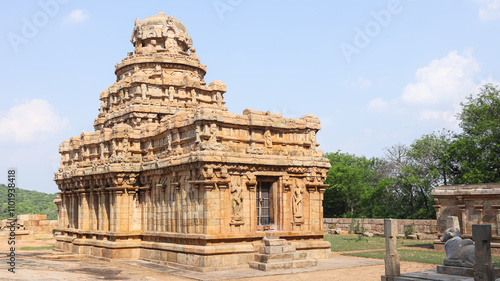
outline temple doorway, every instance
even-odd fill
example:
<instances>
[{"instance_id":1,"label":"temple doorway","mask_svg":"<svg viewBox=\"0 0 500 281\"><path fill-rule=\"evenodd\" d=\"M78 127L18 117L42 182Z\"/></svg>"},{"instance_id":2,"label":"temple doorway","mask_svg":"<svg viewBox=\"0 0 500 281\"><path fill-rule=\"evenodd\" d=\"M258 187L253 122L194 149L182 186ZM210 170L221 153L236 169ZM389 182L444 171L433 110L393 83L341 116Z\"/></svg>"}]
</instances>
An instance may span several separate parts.
<instances>
[{"instance_id":1,"label":"temple doorway","mask_svg":"<svg viewBox=\"0 0 500 281\"><path fill-rule=\"evenodd\" d=\"M256 192L256 207L257 215L256 213L257 221L257 226L258 230L269 230L274 229L275 219L274 217L276 204L274 201L275 188L273 188L276 182L270 179L268 180L262 180L258 181Z\"/></svg>"}]
</instances>

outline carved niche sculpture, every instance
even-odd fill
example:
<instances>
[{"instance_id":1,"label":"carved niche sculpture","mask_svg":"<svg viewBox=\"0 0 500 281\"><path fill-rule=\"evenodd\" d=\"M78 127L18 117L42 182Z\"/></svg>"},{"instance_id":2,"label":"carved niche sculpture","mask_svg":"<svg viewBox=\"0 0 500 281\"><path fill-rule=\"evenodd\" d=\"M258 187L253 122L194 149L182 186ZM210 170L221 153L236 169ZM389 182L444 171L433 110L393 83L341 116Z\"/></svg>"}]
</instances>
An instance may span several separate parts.
<instances>
[{"instance_id":1,"label":"carved niche sculpture","mask_svg":"<svg viewBox=\"0 0 500 281\"><path fill-rule=\"evenodd\" d=\"M269 130L266 130L265 134L264 132L265 146L268 148L272 148L272 138L271 134Z\"/></svg>"},{"instance_id":2,"label":"carved niche sculpture","mask_svg":"<svg viewBox=\"0 0 500 281\"><path fill-rule=\"evenodd\" d=\"M462 239L459 230L456 228L448 228L441 237L440 240L445 243L444 248L446 252L447 258L444 259L444 265L448 266L465 267L474 267L475 261L475 250L473 242L471 239Z\"/></svg>"},{"instance_id":3,"label":"carved niche sculpture","mask_svg":"<svg viewBox=\"0 0 500 281\"><path fill-rule=\"evenodd\" d=\"M243 188L241 183L241 179L238 175L238 177L234 177L234 180L231 187L231 192L232 214L232 221L235 222L242 222L243 220Z\"/></svg>"},{"instance_id":4,"label":"carved niche sculpture","mask_svg":"<svg viewBox=\"0 0 500 281\"><path fill-rule=\"evenodd\" d=\"M304 197L303 196L304 190L303 185L301 181L297 179L295 179L295 186L294 186L292 198L293 198L293 215L295 219L299 219L303 218L303 201Z\"/></svg>"}]
</instances>

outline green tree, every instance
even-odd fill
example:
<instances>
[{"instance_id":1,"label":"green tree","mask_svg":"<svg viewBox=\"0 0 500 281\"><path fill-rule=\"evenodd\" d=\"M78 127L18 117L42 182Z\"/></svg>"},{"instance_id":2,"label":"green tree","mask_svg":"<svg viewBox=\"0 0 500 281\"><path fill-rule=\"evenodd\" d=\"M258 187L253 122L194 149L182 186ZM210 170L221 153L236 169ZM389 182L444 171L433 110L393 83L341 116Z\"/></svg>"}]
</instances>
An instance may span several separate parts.
<instances>
[{"instance_id":1,"label":"green tree","mask_svg":"<svg viewBox=\"0 0 500 281\"><path fill-rule=\"evenodd\" d=\"M48 194L40 192L16 188L15 191L15 215L32 214L45 214L49 220L53 220L57 219L57 208L53 201L59 195L55 194ZM10 217L8 210L8 187L0 183L0 220L2 220Z\"/></svg>"},{"instance_id":2,"label":"green tree","mask_svg":"<svg viewBox=\"0 0 500 281\"><path fill-rule=\"evenodd\" d=\"M424 135L419 139L415 140L409 147L405 145L399 144L393 146L387 149L384 158L387 163L384 172L384 180L379 182L379 189L384 188L384 190L380 190L380 196L388 197L391 201L392 209L388 209L377 203L376 212L374 210L374 217L384 215L384 217L407 218L435 218L435 213L431 192L435 186L445 184L450 177L449 161L447 157L447 149L451 140L451 132L442 130L441 132ZM372 201L377 202L375 196ZM384 202L380 198L379 202Z\"/></svg>"},{"instance_id":3,"label":"green tree","mask_svg":"<svg viewBox=\"0 0 500 281\"><path fill-rule=\"evenodd\" d=\"M500 95L499 88L487 83L481 89L477 96L470 95L465 103L462 103L462 110L458 117L463 132L456 135L454 140L449 149L449 156L455 160L457 173L455 183L466 184L475 183L500 182Z\"/></svg>"},{"instance_id":4,"label":"green tree","mask_svg":"<svg viewBox=\"0 0 500 281\"><path fill-rule=\"evenodd\" d=\"M323 205L325 217L337 217L346 216L350 217L365 216L369 212L370 206L364 203L368 202L377 184L377 175L373 169L377 164L377 159L368 159L339 151L335 153L329 153L324 156L329 159L332 166L329 171L325 183L329 185L325 193Z\"/></svg>"}]
</instances>

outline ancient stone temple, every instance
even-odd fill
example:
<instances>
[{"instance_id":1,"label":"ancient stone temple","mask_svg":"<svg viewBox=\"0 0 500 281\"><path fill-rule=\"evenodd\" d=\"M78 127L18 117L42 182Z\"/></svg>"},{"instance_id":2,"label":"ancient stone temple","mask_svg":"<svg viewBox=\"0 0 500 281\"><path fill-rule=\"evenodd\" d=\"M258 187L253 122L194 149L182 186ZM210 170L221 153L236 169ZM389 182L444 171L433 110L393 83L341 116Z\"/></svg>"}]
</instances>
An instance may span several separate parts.
<instances>
[{"instance_id":1,"label":"ancient stone temple","mask_svg":"<svg viewBox=\"0 0 500 281\"><path fill-rule=\"evenodd\" d=\"M472 224L491 224L492 236L492 253L496 255L500 255L500 184L496 183L490 183L488 184L454 185L437 187L432 193L434 197L437 222L437 230L440 235L448 228L447 221L450 216L455 217L458 222L458 228L463 238L472 238ZM436 240L433 246L437 249L443 249L444 245L441 241Z\"/></svg>"},{"instance_id":2,"label":"ancient stone temple","mask_svg":"<svg viewBox=\"0 0 500 281\"><path fill-rule=\"evenodd\" d=\"M307 114L298 119L283 118L281 114L247 110L241 115L228 112L224 99L226 87L222 81L205 82L206 66L201 64L186 28L179 20L161 13L142 20L136 20L131 39L135 50L115 66L116 82L100 94L101 105L94 126L95 130L67 140L60 145L61 165L54 178L60 190L59 221L56 249L112 259L144 259L184 268L203 271L242 267L265 269L308 266L314 265L317 259L327 258L330 251L328 242L323 241L322 202L329 162L317 148L316 136L321 124L316 116Z\"/></svg>"}]
</instances>

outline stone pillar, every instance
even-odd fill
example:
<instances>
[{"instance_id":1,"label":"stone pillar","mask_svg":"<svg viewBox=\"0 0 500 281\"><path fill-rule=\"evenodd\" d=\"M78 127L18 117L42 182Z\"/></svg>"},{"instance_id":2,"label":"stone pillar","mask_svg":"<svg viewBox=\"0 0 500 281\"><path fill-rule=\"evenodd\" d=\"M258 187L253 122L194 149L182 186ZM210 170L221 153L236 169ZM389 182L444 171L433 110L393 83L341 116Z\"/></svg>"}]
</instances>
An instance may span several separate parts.
<instances>
[{"instance_id":1,"label":"stone pillar","mask_svg":"<svg viewBox=\"0 0 500 281\"><path fill-rule=\"evenodd\" d=\"M116 218L114 222L116 224L115 227L115 231L119 232L123 231L122 228L122 217L127 214L126 213L122 215L123 211L124 213L122 201L123 199L123 191L121 190L117 190L114 192L115 196L115 203L116 201L115 208L116 208L115 215Z\"/></svg>"},{"instance_id":2,"label":"stone pillar","mask_svg":"<svg viewBox=\"0 0 500 281\"><path fill-rule=\"evenodd\" d=\"M322 203L324 199L324 194L326 190L326 187L322 186L319 188L320 196L319 203L320 208L320 212L319 217L321 222L320 224L321 226L320 231L322 232L324 231L323 216L324 216L323 209L323 205Z\"/></svg>"},{"instance_id":3,"label":"stone pillar","mask_svg":"<svg viewBox=\"0 0 500 281\"><path fill-rule=\"evenodd\" d=\"M158 186L155 187L154 184L152 187L153 189L151 193L152 204L153 210L153 231L158 231L158 195Z\"/></svg>"},{"instance_id":4,"label":"stone pillar","mask_svg":"<svg viewBox=\"0 0 500 281\"><path fill-rule=\"evenodd\" d=\"M72 193L68 195L69 199L69 211L70 219L69 217L70 228L76 228L77 216L75 212L75 210L76 194Z\"/></svg>"},{"instance_id":5,"label":"stone pillar","mask_svg":"<svg viewBox=\"0 0 500 281\"><path fill-rule=\"evenodd\" d=\"M110 210L111 204L109 200L109 191L103 191L101 192L102 202L102 230L104 231L108 231L110 230L110 226L109 214L108 210Z\"/></svg>"},{"instance_id":6,"label":"stone pillar","mask_svg":"<svg viewBox=\"0 0 500 281\"><path fill-rule=\"evenodd\" d=\"M494 275L493 266L491 256L491 225L487 224L473 224L472 227L472 231L473 239L475 243L475 254L474 277L474 281L490 281L495 280Z\"/></svg>"},{"instance_id":7,"label":"stone pillar","mask_svg":"<svg viewBox=\"0 0 500 281\"><path fill-rule=\"evenodd\" d=\"M95 191L91 191L89 194L90 216L90 229L94 231L97 230L98 226L98 219L99 221L98 213L99 207L96 203L96 193Z\"/></svg>"},{"instance_id":8,"label":"stone pillar","mask_svg":"<svg viewBox=\"0 0 500 281\"><path fill-rule=\"evenodd\" d=\"M57 220L58 226L57 224L57 229L61 229L63 225L62 212L63 214L62 200L60 196L57 197L57 198L53 200L53 203L56 205L57 209L57 214L58 218Z\"/></svg>"},{"instance_id":9,"label":"stone pillar","mask_svg":"<svg viewBox=\"0 0 500 281\"><path fill-rule=\"evenodd\" d=\"M78 229L84 230L88 230L88 218L85 216L88 214L87 209L88 211L87 200L87 194L83 192L78 194L79 201L77 205L78 205Z\"/></svg>"},{"instance_id":10,"label":"stone pillar","mask_svg":"<svg viewBox=\"0 0 500 281\"><path fill-rule=\"evenodd\" d=\"M98 191L97 194L97 204L99 208L98 211L98 217L97 228L99 231L103 231L103 222L104 224L103 215L104 211L103 210L103 195L102 191Z\"/></svg>"},{"instance_id":11,"label":"stone pillar","mask_svg":"<svg viewBox=\"0 0 500 281\"><path fill-rule=\"evenodd\" d=\"M117 211L116 206L116 196L114 192L112 191L109 192L109 197L110 211L109 226L109 230L112 232L116 232L117 219L116 216Z\"/></svg>"},{"instance_id":12,"label":"stone pillar","mask_svg":"<svg viewBox=\"0 0 500 281\"><path fill-rule=\"evenodd\" d=\"M462 228L460 232L462 234L466 234L467 232L467 227L466 212L466 208L465 204L463 205L458 205L461 211L461 216Z\"/></svg>"},{"instance_id":13,"label":"stone pillar","mask_svg":"<svg viewBox=\"0 0 500 281\"><path fill-rule=\"evenodd\" d=\"M491 206L494 210L495 214L495 233L496 235L500 235L500 205L493 205Z\"/></svg>"},{"instance_id":14,"label":"stone pillar","mask_svg":"<svg viewBox=\"0 0 500 281\"><path fill-rule=\"evenodd\" d=\"M68 226L68 221L67 223L68 215L68 196L65 194L61 194L61 218L60 216L61 224L61 228L67 228Z\"/></svg>"},{"instance_id":15,"label":"stone pillar","mask_svg":"<svg viewBox=\"0 0 500 281\"><path fill-rule=\"evenodd\" d=\"M141 214L141 207L138 202L140 194L139 192L129 190L128 192L129 208L129 231L139 231L142 229Z\"/></svg>"},{"instance_id":16,"label":"stone pillar","mask_svg":"<svg viewBox=\"0 0 500 281\"><path fill-rule=\"evenodd\" d=\"M457 216L448 216L447 219L446 228L458 228L456 229L460 230L460 226L459 221Z\"/></svg>"},{"instance_id":17,"label":"stone pillar","mask_svg":"<svg viewBox=\"0 0 500 281\"><path fill-rule=\"evenodd\" d=\"M159 198L160 202L160 230L158 231L165 232L166 230L166 221L165 194L165 186L161 184L159 184L159 190L160 194Z\"/></svg>"},{"instance_id":18,"label":"stone pillar","mask_svg":"<svg viewBox=\"0 0 500 281\"><path fill-rule=\"evenodd\" d=\"M76 203L76 195L75 193L71 193L69 196L69 200L70 206L69 205L70 215L70 222L71 228L77 228L78 218L78 213L75 211L77 210Z\"/></svg>"},{"instance_id":19,"label":"stone pillar","mask_svg":"<svg viewBox=\"0 0 500 281\"><path fill-rule=\"evenodd\" d=\"M384 230L386 241L386 252L384 260L385 262L385 275L381 277L381 281L393 281L395 276L396 277L400 275L400 263L399 256L397 250L397 233L398 235L397 226L397 221L392 219L384 219Z\"/></svg>"}]
</instances>

